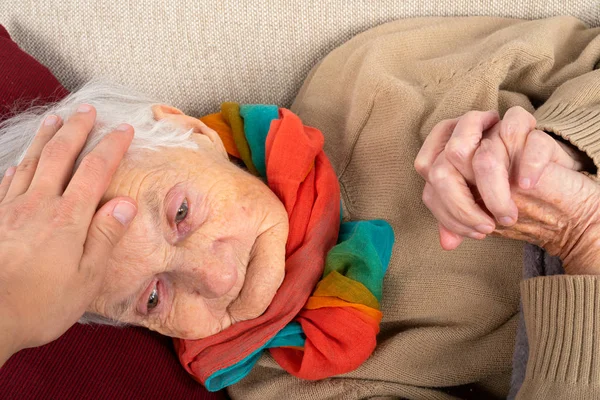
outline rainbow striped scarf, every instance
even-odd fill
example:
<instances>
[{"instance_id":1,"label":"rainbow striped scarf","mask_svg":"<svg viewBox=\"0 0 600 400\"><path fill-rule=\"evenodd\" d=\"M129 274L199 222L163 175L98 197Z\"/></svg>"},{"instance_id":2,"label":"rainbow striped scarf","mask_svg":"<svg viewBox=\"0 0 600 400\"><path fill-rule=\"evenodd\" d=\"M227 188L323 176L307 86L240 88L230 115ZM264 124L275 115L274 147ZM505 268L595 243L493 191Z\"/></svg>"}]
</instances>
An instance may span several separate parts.
<instances>
[{"instance_id":1,"label":"rainbow striped scarf","mask_svg":"<svg viewBox=\"0 0 600 400\"><path fill-rule=\"evenodd\" d=\"M201 340L175 340L175 346L184 368L210 391L216 391L237 382L249 373L264 351L268 349L282 368L299 378L315 380L352 371L362 364L374 350L382 316L380 309L383 278L390 260L394 236L389 224L381 220L342 222L340 208L340 191L334 171L323 151L323 136L317 129L304 126L298 117L288 110L271 105L240 105L236 103L222 103L221 112L203 117L202 121L219 133L230 156L244 164L250 173L267 178L269 186L285 205L290 221L290 232L286 248L286 277L268 309L259 318L238 323L218 334Z\"/></svg>"}]
</instances>

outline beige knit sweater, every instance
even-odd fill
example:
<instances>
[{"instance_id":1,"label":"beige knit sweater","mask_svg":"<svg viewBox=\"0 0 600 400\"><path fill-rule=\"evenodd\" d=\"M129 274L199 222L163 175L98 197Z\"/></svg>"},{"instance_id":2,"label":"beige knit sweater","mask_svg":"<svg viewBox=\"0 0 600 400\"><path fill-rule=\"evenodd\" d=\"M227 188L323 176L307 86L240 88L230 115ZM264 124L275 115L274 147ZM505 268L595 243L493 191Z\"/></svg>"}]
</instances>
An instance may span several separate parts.
<instances>
[{"instance_id":1,"label":"beige knit sweater","mask_svg":"<svg viewBox=\"0 0 600 400\"><path fill-rule=\"evenodd\" d=\"M600 166L600 70L593 70L600 59L600 29L590 29L574 18L564 17L533 21L480 17L461 18L422 18L389 23L362 33L329 54L311 72L291 108L307 123L322 130L326 138L326 150L340 178L346 219L387 219L395 228L396 244L384 285L382 305L384 317L376 351L359 369L342 376L316 382L300 381L280 369L268 355L264 355L249 377L229 389L233 399L319 399L408 398L413 399L504 398L508 391L519 301L522 296L531 352L526 379L518 396L522 399L600 399L600 278L578 276L541 277L521 282L522 243L490 237L483 242L468 240L455 251L445 252L440 247L434 218L420 200L424 183L412 167L415 156L432 127L442 119L458 117L470 110L498 109L502 115L510 106L519 105L536 114L539 128L562 135L591 156Z\"/></svg>"}]
</instances>

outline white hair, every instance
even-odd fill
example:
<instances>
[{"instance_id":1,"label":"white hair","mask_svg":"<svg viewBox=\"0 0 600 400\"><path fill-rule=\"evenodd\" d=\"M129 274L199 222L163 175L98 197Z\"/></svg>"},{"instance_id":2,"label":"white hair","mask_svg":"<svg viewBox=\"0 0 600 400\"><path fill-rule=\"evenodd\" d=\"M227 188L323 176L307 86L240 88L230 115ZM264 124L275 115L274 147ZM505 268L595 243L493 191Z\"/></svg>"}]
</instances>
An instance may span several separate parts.
<instances>
[{"instance_id":1,"label":"white hair","mask_svg":"<svg viewBox=\"0 0 600 400\"><path fill-rule=\"evenodd\" d=\"M196 144L191 138L192 130L186 130L165 119L158 121L154 119L151 107L160 103L149 98L145 95L121 85L96 80L89 82L57 103L34 107L0 123L0 171L4 172L11 166L17 165L23 158L44 118L49 115L58 115L65 121L74 113L78 105L85 103L94 106L97 113L96 122L78 159L76 165L93 149L104 136L111 132L121 123L127 123L133 126L135 131L133 140L126 156L131 157L143 150L156 150L161 147L176 147L197 148Z\"/></svg>"},{"instance_id":2,"label":"white hair","mask_svg":"<svg viewBox=\"0 0 600 400\"><path fill-rule=\"evenodd\" d=\"M111 132L121 123L128 123L134 127L134 137L126 155L130 158L142 153L143 150L156 150L162 147L174 147L197 148L196 144L191 138L192 130L187 130L164 119L156 122L151 107L161 103L151 99L144 95L122 85L95 80L88 83L59 102L47 105L34 107L0 123L0 171L4 173L9 167L18 165L24 156L44 118L50 114L59 116L65 121L74 113L78 105L85 103L94 106L97 113L96 122L76 163L76 167L85 155L89 153L104 136ZM83 323L95 323L121 326L126 324L87 312L78 322Z\"/></svg>"}]
</instances>

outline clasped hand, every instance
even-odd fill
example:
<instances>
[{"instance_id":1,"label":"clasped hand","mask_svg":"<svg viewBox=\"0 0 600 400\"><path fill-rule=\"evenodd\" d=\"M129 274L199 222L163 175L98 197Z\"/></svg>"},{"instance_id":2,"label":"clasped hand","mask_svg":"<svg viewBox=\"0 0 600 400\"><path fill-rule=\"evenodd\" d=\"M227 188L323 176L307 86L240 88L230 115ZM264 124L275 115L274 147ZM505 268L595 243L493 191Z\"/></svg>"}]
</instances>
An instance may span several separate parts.
<instances>
[{"instance_id":1,"label":"clasped hand","mask_svg":"<svg viewBox=\"0 0 600 400\"><path fill-rule=\"evenodd\" d=\"M423 201L437 219L442 248L449 250L457 248L465 237L481 240L490 234L527 241L540 246L563 260L567 272L591 274L600 272L593 249L593 245L600 236L598 231L600 187L591 179L580 172L589 167L590 161L584 153L542 131L535 129L536 119L522 107L512 107L501 121L496 111L482 112L472 111L459 118L442 121L435 126L422 147L415 161L415 169L426 181L423 193Z\"/></svg>"}]
</instances>

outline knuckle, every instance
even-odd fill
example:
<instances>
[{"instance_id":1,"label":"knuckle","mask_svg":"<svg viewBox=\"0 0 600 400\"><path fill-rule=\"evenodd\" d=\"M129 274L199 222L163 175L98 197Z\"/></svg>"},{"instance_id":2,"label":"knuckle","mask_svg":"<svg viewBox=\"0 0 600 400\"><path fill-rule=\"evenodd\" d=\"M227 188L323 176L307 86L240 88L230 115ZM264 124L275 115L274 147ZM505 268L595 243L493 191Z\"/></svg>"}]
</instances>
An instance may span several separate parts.
<instances>
[{"instance_id":1,"label":"knuckle","mask_svg":"<svg viewBox=\"0 0 600 400\"><path fill-rule=\"evenodd\" d=\"M101 242L111 247L117 246L118 240L118 235L115 228L111 225L107 224L96 224L94 229L95 233L94 237L96 241Z\"/></svg>"},{"instance_id":2,"label":"knuckle","mask_svg":"<svg viewBox=\"0 0 600 400\"><path fill-rule=\"evenodd\" d=\"M437 168L432 168L429 173L429 181L433 184L437 184L443 182L444 182L449 179L450 175L450 171L449 167L445 164L441 165L436 167Z\"/></svg>"},{"instance_id":3,"label":"knuckle","mask_svg":"<svg viewBox=\"0 0 600 400\"><path fill-rule=\"evenodd\" d=\"M454 218L464 224L470 221L470 216L472 213L468 210L467 210L463 204L456 204L452 211Z\"/></svg>"},{"instance_id":4,"label":"knuckle","mask_svg":"<svg viewBox=\"0 0 600 400\"><path fill-rule=\"evenodd\" d=\"M498 162L494 157L492 153L486 150L482 149L481 151L477 152L473 159L473 169L477 171L484 172L495 170L498 166Z\"/></svg>"},{"instance_id":5,"label":"knuckle","mask_svg":"<svg viewBox=\"0 0 600 400\"><path fill-rule=\"evenodd\" d=\"M81 168L88 174L89 174L93 182L95 182L103 176L104 172L107 168L107 161L102 157L93 153L90 153L84 157L81 163L79 168Z\"/></svg>"},{"instance_id":6,"label":"knuckle","mask_svg":"<svg viewBox=\"0 0 600 400\"><path fill-rule=\"evenodd\" d=\"M468 122L477 122L481 120L485 114L485 112L473 110L471 110L464 114L462 118L466 120Z\"/></svg>"},{"instance_id":7,"label":"knuckle","mask_svg":"<svg viewBox=\"0 0 600 400\"><path fill-rule=\"evenodd\" d=\"M540 160L537 158L530 158L528 159L522 160L521 164L522 164L521 168L525 170L534 171L540 170L545 164Z\"/></svg>"},{"instance_id":8,"label":"knuckle","mask_svg":"<svg viewBox=\"0 0 600 400\"><path fill-rule=\"evenodd\" d=\"M39 163L39 158L35 157L25 157L17 167L17 171L24 172L32 172L36 170Z\"/></svg>"},{"instance_id":9,"label":"knuckle","mask_svg":"<svg viewBox=\"0 0 600 400\"><path fill-rule=\"evenodd\" d=\"M451 160L459 162L463 162L469 158L469 154L468 150L464 144L455 139L451 139L446 145L445 150L448 156Z\"/></svg>"},{"instance_id":10,"label":"knuckle","mask_svg":"<svg viewBox=\"0 0 600 400\"><path fill-rule=\"evenodd\" d=\"M53 159L62 159L71 153L73 148L71 144L67 141L63 139L54 137L50 142L48 142L42 151L42 157Z\"/></svg>"},{"instance_id":11,"label":"knuckle","mask_svg":"<svg viewBox=\"0 0 600 400\"><path fill-rule=\"evenodd\" d=\"M81 205L89 203L91 198L93 198L94 194L93 184L91 180L87 182L79 182L73 185L73 189L69 195L70 196L63 196L66 202L65 206L75 211L81 209Z\"/></svg>"},{"instance_id":12,"label":"knuckle","mask_svg":"<svg viewBox=\"0 0 600 400\"><path fill-rule=\"evenodd\" d=\"M35 201L26 201L17 205L14 209L13 216L15 217L14 221L24 219L29 219L34 215L36 210L38 206Z\"/></svg>"},{"instance_id":13,"label":"knuckle","mask_svg":"<svg viewBox=\"0 0 600 400\"><path fill-rule=\"evenodd\" d=\"M414 167L418 174L424 178L427 176L428 166L427 161L420 157L417 157L414 162Z\"/></svg>"},{"instance_id":14,"label":"knuckle","mask_svg":"<svg viewBox=\"0 0 600 400\"><path fill-rule=\"evenodd\" d=\"M542 143L546 144L550 143L553 144L554 140L546 133L542 131L535 129L537 130L532 130L529 134L529 140L532 140L538 143Z\"/></svg>"},{"instance_id":15,"label":"knuckle","mask_svg":"<svg viewBox=\"0 0 600 400\"><path fill-rule=\"evenodd\" d=\"M500 137L504 143L510 143L514 141L516 131L520 129L521 125L509 119L505 119L501 121L502 127L499 132Z\"/></svg>"},{"instance_id":16,"label":"knuckle","mask_svg":"<svg viewBox=\"0 0 600 400\"><path fill-rule=\"evenodd\" d=\"M55 226L62 226L60 227L76 225L77 221L76 214L77 209L74 203L65 200L61 202L60 206L53 207L51 213L51 219Z\"/></svg>"},{"instance_id":17,"label":"knuckle","mask_svg":"<svg viewBox=\"0 0 600 400\"><path fill-rule=\"evenodd\" d=\"M515 120L520 121L523 127L528 127L535 124L536 120L534 116L528 111L521 106L513 106L507 110L504 116L504 120Z\"/></svg>"}]
</instances>

